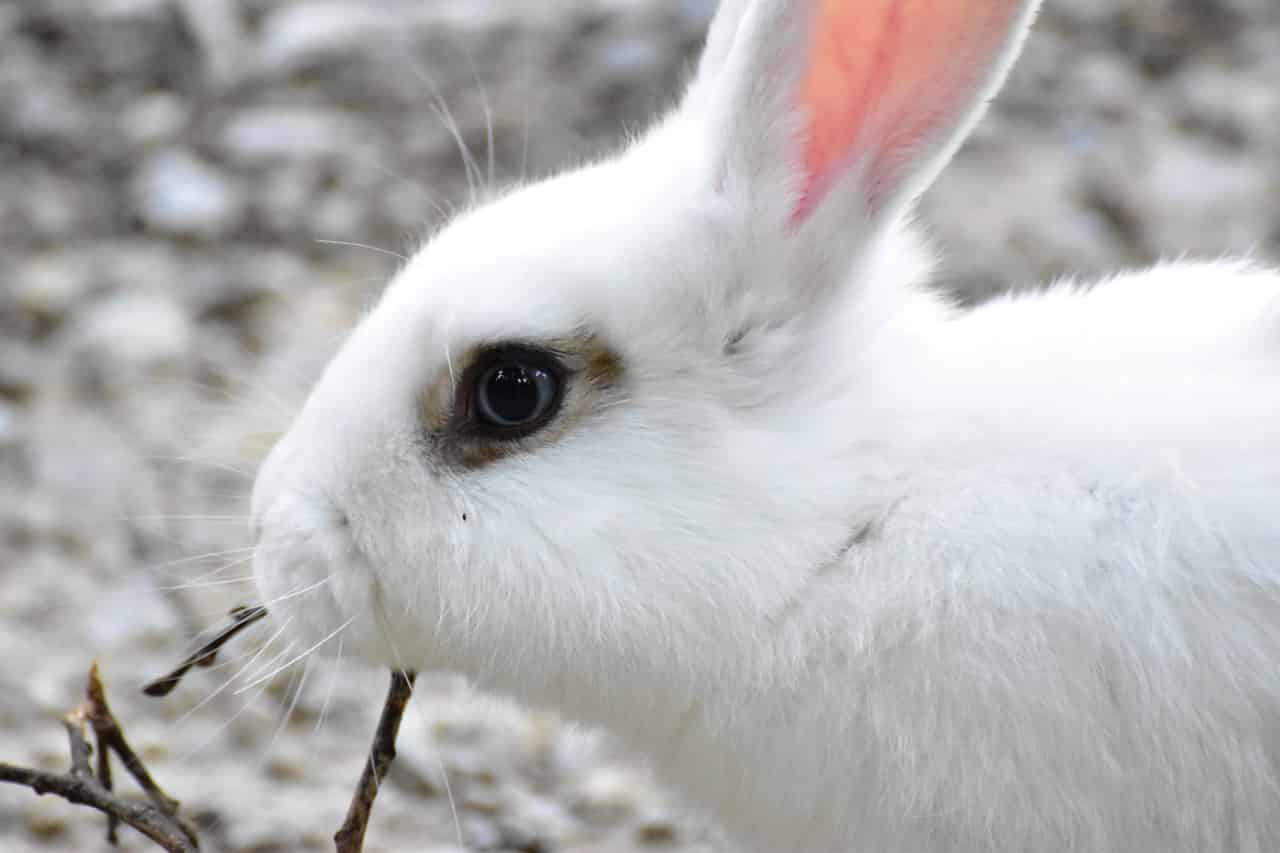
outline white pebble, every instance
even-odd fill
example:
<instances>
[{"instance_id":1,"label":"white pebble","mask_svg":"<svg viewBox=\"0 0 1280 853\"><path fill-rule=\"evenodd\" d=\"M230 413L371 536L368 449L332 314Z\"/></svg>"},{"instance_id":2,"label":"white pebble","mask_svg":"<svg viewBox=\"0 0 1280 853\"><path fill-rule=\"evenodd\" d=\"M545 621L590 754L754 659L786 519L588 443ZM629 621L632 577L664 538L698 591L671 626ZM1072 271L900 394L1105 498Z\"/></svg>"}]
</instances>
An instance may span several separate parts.
<instances>
[{"instance_id":1,"label":"white pebble","mask_svg":"<svg viewBox=\"0 0 1280 853\"><path fill-rule=\"evenodd\" d=\"M223 235L233 230L240 224L245 204L243 193L237 184L222 172L184 149L170 148L158 152L147 159L135 177L133 189L139 214L147 226L158 231L172 234L210 238Z\"/></svg>"},{"instance_id":2,"label":"white pebble","mask_svg":"<svg viewBox=\"0 0 1280 853\"><path fill-rule=\"evenodd\" d=\"M227 156L246 162L258 162L275 159L326 156L342 156L349 153L361 136L359 124L337 111L297 107L263 107L239 111L224 127L219 141Z\"/></svg>"}]
</instances>

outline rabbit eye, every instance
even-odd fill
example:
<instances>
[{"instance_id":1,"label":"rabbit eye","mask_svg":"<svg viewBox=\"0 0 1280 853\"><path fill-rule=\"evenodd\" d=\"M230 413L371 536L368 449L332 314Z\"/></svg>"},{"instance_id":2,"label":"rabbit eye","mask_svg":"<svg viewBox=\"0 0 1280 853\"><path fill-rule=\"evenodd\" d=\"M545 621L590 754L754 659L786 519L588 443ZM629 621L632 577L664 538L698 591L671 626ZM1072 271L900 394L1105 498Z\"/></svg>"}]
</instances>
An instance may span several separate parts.
<instances>
[{"instance_id":1,"label":"rabbit eye","mask_svg":"<svg viewBox=\"0 0 1280 853\"><path fill-rule=\"evenodd\" d=\"M575 330L573 334L536 340L514 340L473 343L461 352L461 359L438 365L433 379L417 393L423 451L436 461L468 471L481 468L518 453L526 453L552 444L589 418L604 411L624 397L624 364L619 355L592 332ZM451 370L454 363L464 365L460 375Z\"/></svg>"},{"instance_id":2,"label":"rabbit eye","mask_svg":"<svg viewBox=\"0 0 1280 853\"><path fill-rule=\"evenodd\" d=\"M557 360L549 353L529 348L505 348L491 353L481 364L471 389L471 416L474 427L495 437L519 437L540 428L554 416L562 396L562 370Z\"/></svg>"}]
</instances>

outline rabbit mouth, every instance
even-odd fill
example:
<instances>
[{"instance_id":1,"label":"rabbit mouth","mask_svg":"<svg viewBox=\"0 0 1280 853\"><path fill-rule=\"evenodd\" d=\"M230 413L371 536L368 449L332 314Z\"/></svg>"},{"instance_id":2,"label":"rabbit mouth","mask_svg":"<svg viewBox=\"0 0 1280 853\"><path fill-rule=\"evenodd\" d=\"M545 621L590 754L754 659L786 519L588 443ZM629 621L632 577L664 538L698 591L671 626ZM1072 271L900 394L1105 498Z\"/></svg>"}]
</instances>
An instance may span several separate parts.
<instances>
[{"instance_id":1,"label":"rabbit mouth","mask_svg":"<svg viewBox=\"0 0 1280 853\"><path fill-rule=\"evenodd\" d=\"M313 536L302 536L282 541L262 541L255 551L255 573L261 601L278 627L279 641L286 649L299 646L321 652L328 651L326 637L336 629L340 635L345 629L339 628L351 618L344 612L334 588L335 576L330 565L317 550Z\"/></svg>"},{"instance_id":2,"label":"rabbit mouth","mask_svg":"<svg viewBox=\"0 0 1280 853\"><path fill-rule=\"evenodd\" d=\"M350 526L341 512L322 512L301 501L276 500L261 520L254 560L254 571L261 602L277 627L273 639L282 656L302 660L313 654L342 657L350 656L393 665L397 650L387 640L391 633L381 615L387 610L377 577L350 534Z\"/></svg>"}]
</instances>

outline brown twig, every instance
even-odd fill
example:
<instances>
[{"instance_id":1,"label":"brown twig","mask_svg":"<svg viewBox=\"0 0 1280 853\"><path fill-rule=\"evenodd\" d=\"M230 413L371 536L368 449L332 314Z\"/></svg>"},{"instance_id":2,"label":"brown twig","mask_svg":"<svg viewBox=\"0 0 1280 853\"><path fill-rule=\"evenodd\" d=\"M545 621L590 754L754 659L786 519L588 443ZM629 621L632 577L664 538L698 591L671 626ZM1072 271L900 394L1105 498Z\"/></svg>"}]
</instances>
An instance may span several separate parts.
<instances>
[{"instance_id":1,"label":"brown twig","mask_svg":"<svg viewBox=\"0 0 1280 853\"><path fill-rule=\"evenodd\" d=\"M380 785L396 755L395 743L405 708L411 696L416 672L392 671L387 695L366 763L344 821L333 837L337 853L360 853L372 806Z\"/></svg>"},{"instance_id":2,"label":"brown twig","mask_svg":"<svg viewBox=\"0 0 1280 853\"><path fill-rule=\"evenodd\" d=\"M104 742L101 732L94 726L96 741L96 776L102 787L108 791L113 790L113 777L110 759L110 752ZM118 844L118 828L120 821L117 816L108 813L107 839L110 844L114 845ZM96 666L91 670L90 681L90 691L92 694L92 685L97 673Z\"/></svg>"},{"instance_id":3,"label":"brown twig","mask_svg":"<svg viewBox=\"0 0 1280 853\"><path fill-rule=\"evenodd\" d=\"M179 815L180 803L165 793L154 780L147 768L128 742L121 727L108 706L96 663L91 666L87 688L88 700L85 716L95 733L99 749L99 780L105 789L111 789L111 777L108 752L114 753L121 761L154 806L168 817L187 836L193 847L198 847L198 835ZM109 837L115 826L109 825Z\"/></svg>"},{"instance_id":4,"label":"brown twig","mask_svg":"<svg viewBox=\"0 0 1280 853\"><path fill-rule=\"evenodd\" d=\"M139 759L125 741L122 730L107 706L96 664L89 671L86 702L66 715L63 722L68 735L71 767L67 773L58 774L0 762L0 781L27 786L39 795L53 793L72 803L91 807L108 815L110 838L119 822L131 826L171 853L194 853L198 848L198 842L194 832L177 816L177 802L163 794ZM106 754L108 750L116 752L151 797L151 803L133 803L118 798L110 789L110 768ZM98 775L89 764L92 750L87 740L86 725L93 726L99 744Z\"/></svg>"},{"instance_id":5,"label":"brown twig","mask_svg":"<svg viewBox=\"0 0 1280 853\"><path fill-rule=\"evenodd\" d=\"M266 616L268 610L262 606L238 606L230 611L232 623L181 662L173 671L146 684L142 691L147 695L155 697L165 696L173 690L193 667L209 667L215 662L218 652L226 643L243 630Z\"/></svg>"},{"instance_id":6,"label":"brown twig","mask_svg":"<svg viewBox=\"0 0 1280 853\"><path fill-rule=\"evenodd\" d=\"M334 836L337 853L360 853L374 800L396 754L395 742L406 705L412 693L416 673L396 671L391 674L390 685L368 758L343 823ZM220 649L241 631L268 615L264 606L240 606L231 611L231 623L185 659L171 672L148 683L142 690L149 696L163 696L172 691L192 668L212 666ZM154 784L121 735L117 739L118 727L100 730L95 723L100 742L107 736L112 750L119 755L157 808L169 811L176 821L177 802L169 799ZM104 783L109 786L109 766ZM105 698L101 706L105 711ZM107 709L106 718L111 719Z\"/></svg>"}]
</instances>

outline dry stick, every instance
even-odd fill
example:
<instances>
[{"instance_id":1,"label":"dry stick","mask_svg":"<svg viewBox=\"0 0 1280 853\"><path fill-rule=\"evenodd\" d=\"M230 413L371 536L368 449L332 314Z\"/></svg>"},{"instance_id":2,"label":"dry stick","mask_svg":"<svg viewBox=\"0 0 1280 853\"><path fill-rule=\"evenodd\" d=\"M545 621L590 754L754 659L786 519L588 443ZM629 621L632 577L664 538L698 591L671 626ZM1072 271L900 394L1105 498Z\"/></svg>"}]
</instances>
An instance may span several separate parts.
<instances>
[{"instance_id":1,"label":"dry stick","mask_svg":"<svg viewBox=\"0 0 1280 853\"><path fill-rule=\"evenodd\" d=\"M143 689L144 694L155 697L164 696L171 692L192 668L213 666L220 648L243 630L266 616L268 610L262 606L238 606L230 611L232 623L216 635L184 660L179 666L169 673L148 683Z\"/></svg>"},{"instance_id":2,"label":"dry stick","mask_svg":"<svg viewBox=\"0 0 1280 853\"><path fill-rule=\"evenodd\" d=\"M334 836L337 853L360 853L376 794L396 754L395 742L406 705L411 695L416 672L392 671L388 692L367 761L343 823ZM190 655L173 671L145 685L143 690L149 696L163 696L171 692L191 669L198 666L206 667L213 664L220 649L241 631L268 615L264 606L240 606L230 612L232 623ZM134 774L157 808L171 807L175 818L177 803L166 797L153 783L135 756L130 764L132 752L120 737L120 741L112 740L111 745L133 773L136 766L144 775Z\"/></svg>"},{"instance_id":3,"label":"dry stick","mask_svg":"<svg viewBox=\"0 0 1280 853\"><path fill-rule=\"evenodd\" d=\"M110 790L111 784L108 751L115 753L155 807L170 818L175 825L185 834L193 846L198 847L198 835L179 815L180 803L165 793L154 780L142 761L129 744L121 727L108 706L96 662L90 668L87 691L89 700L86 707L87 719L95 733L99 747L99 779L104 788ZM113 833L114 826L109 824L109 833Z\"/></svg>"},{"instance_id":4,"label":"dry stick","mask_svg":"<svg viewBox=\"0 0 1280 853\"><path fill-rule=\"evenodd\" d=\"M91 807L106 814L111 819L129 825L171 853L194 853L198 848L194 835L172 814L152 803L133 803L119 799L96 777L90 765L91 748L86 737L86 724L92 724L95 715L103 715L119 733L120 729L104 702L95 704L94 693L104 699L95 663L89 674L89 701L64 716L63 723L68 735L72 767L68 773L59 774L0 762L0 781L23 785L40 795L52 793L72 803ZM98 733L99 742L105 746L114 742ZM134 754L133 758L141 768L141 763ZM159 791L152 781L153 790Z\"/></svg>"},{"instance_id":5,"label":"dry stick","mask_svg":"<svg viewBox=\"0 0 1280 853\"><path fill-rule=\"evenodd\" d=\"M360 853L372 806L380 785L396 755L395 744L404 711L412 693L416 672L392 671L389 689L375 733L369 756L343 823L333 837L337 853Z\"/></svg>"},{"instance_id":6,"label":"dry stick","mask_svg":"<svg viewBox=\"0 0 1280 853\"><path fill-rule=\"evenodd\" d=\"M68 734L72 766L69 772L61 774L0 762L0 781L26 786L39 795L53 793L72 803L92 807L108 816L107 840L116 844L119 823L129 825L172 853L193 853L199 848L196 831L178 814L180 804L161 789L129 743L107 703L98 668L95 662L88 672L87 701L66 715L63 721ZM241 631L266 616L266 607L242 607L231 610L232 623L182 662L174 671L145 685L144 692L152 696L163 696L172 691L191 668L212 666L221 647ZM110 756L114 752L150 800L150 804L134 803L120 799L114 794ZM92 751L86 736L86 725L92 726L98 747L96 775L90 763Z\"/></svg>"},{"instance_id":7,"label":"dry stick","mask_svg":"<svg viewBox=\"0 0 1280 853\"><path fill-rule=\"evenodd\" d=\"M98 728L94 726L97 750L96 759L96 776L102 787L108 791L113 789L112 769L110 759L110 753ZM106 837L108 842L114 846L118 844L118 828L120 821L116 815L108 814L108 821ZM90 681L90 692L92 695L92 684L97 678L96 662L91 670ZM75 761L73 756L73 767Z\"/></svg>"}]
</instances>

